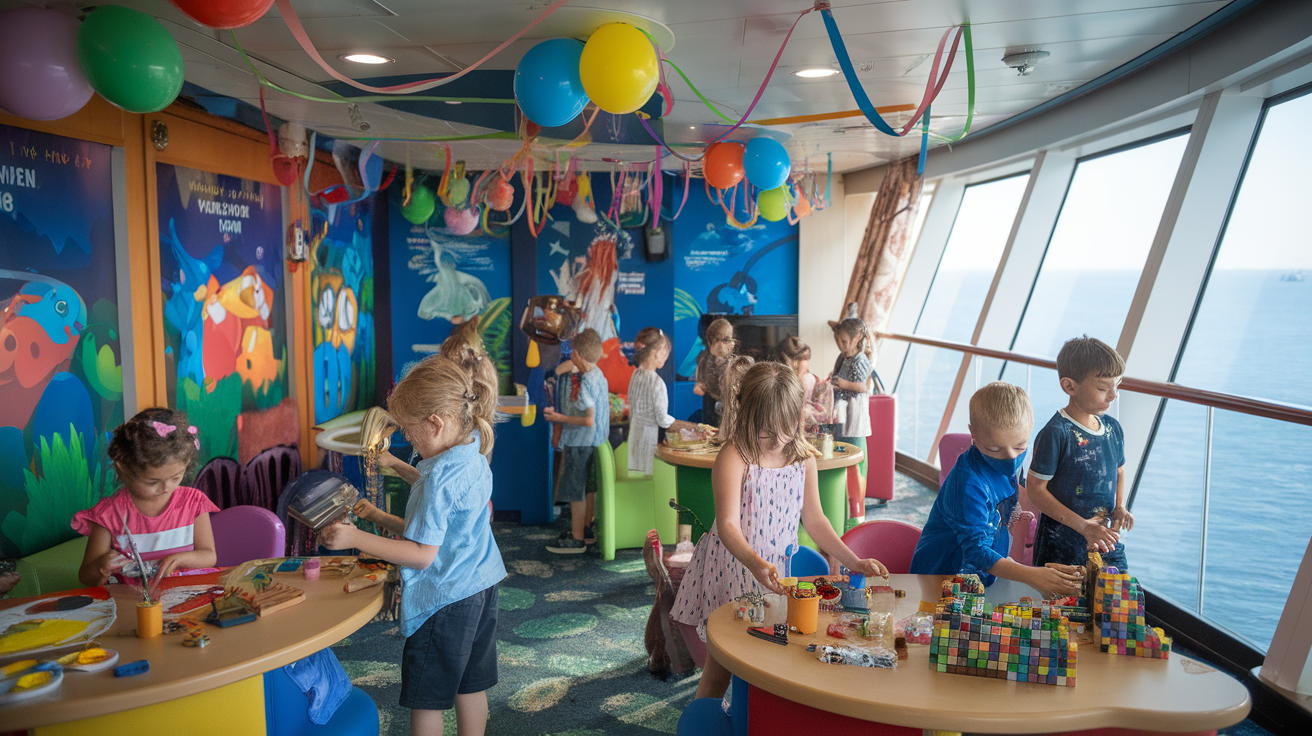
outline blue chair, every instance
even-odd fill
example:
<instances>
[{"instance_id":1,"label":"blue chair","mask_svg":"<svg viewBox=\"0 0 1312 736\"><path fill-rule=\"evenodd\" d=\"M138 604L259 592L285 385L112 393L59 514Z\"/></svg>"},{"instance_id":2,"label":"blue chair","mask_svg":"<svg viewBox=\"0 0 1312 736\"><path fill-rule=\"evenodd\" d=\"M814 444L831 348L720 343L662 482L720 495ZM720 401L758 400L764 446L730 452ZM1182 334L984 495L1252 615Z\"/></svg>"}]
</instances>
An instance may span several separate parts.
<instances>
[{"instance_id":1,"label":"blue chair","mask_svg":"<svg viewBox=\"0 0 1312 736\"><path fill-rule=\"evenodd\" d=\"M799 546L790 558L790 574L794 577L820 576L830 574L830 565L821 554L808 547Z\"/></svg>"},{"instance_id":2,"label":"blue chair","mask_svg":"<svg viewBox=\"0 0 1312 736\"><path fill-rule=\"evenodd\" d=\"M268 736L379 736L380 722L377 706L369 695L359 687L354 687L326 725L312 723L308 716L309 700L283 668L264 673L266 725Z\"/></svg>"},{"instance_id":3,"label":"blue chair","mask_svg":"<svg viewBox=\"0 0 1312 736\"><path fill-rule=\"evenodd\" d=\"M729 715L724 714L721 698L698 698L690 702L681 716L676 729L676 736L748 736L748 703L749 691L747 682L735 676L731 686L733 695Z\"/></svg>"}]
</instances>

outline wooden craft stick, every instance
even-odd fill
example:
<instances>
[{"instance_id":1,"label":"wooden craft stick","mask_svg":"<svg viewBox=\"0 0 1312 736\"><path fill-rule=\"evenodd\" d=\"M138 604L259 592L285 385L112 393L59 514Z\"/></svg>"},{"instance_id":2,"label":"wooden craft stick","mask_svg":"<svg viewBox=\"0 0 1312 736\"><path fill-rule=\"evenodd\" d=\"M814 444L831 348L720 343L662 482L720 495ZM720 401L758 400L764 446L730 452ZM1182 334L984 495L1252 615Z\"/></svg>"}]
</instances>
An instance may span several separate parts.
<instances>
[{"instance_id":1,"label":"wooden craft stick","mask_svg":"<svg viewBox=\"0 0 1312 736\"><path fill-rule=\"evenodd\" d=\"M370 573L349 579L344 585L344 591L348 593L354 592L378 585L386 581L388 574L386 570L382 570Z\"/></svg>"}]
</instances>

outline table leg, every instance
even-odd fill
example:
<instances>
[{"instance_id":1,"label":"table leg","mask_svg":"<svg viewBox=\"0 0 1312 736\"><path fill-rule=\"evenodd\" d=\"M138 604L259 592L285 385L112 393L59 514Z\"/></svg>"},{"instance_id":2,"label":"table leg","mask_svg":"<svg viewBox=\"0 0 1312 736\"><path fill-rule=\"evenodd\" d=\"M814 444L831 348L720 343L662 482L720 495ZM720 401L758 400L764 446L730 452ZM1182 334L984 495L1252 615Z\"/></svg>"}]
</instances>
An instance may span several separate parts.
<instances>
[{"instance_id":1,"label":"table leg","mask_svg":"<svg viewBox=\"0 0 1312 736\"><path fill-rule=\"evenodd\" d=\"M709 530L715 520L715 509L712 482L712 473L711 469L677 466L678 503L690 509L705 526L704 530L690 519L683 520L693 524L693 544L697 542L703 532Z\"/></svg>"},{"instance_id":2,"label":"table leg","mask_svg":"<svg viewBox=\"0 0 1312 736\"><path fill-rule=\"evenodd\" d=\"M822 508L831 525L839 536L843 535L845 522L847 518L848 501L846 480L847 476L846 468L839 468L818 471L819 492Z\"/></svg>"},{"instance_id":3,"label":"table leg","mask_svg":"<svg viewBox=\"0 0 1312 736\"><path fill-rule=\"evenodd\" d=\"M262 736L266 733L263 676L257 675L228 685L174 700L105 715L32 729L35 736L145 736L184 733L205 736L233 736L238 733ZM109 676L107 672L95 676ZM84 677L92 675L73 675Z\"/></svg>"}]
</instances>

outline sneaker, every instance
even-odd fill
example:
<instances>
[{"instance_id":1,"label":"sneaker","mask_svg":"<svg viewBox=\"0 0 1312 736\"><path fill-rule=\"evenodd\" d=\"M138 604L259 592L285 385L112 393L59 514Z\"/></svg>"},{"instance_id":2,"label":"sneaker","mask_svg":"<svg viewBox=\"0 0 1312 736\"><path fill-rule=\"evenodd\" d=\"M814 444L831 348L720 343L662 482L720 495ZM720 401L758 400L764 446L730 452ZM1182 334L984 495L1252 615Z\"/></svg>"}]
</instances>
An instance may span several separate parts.
<instances>
[{"instance_id":1,"label":"sneaker","mask_svg":"<svg viewBox=\"0 0 1312 736\"><path fill-rule=\"evenodd\" d=\"M582 540L576 539L571 536L546 546L547 551L554 554L571 555L584 554L587 550L587 544Z\"/></svg>"},{"instance_id":2,"label":"sneaker","mask_svg":"<svg viewBox=\"0 0 1312 736\"><path fill-rule=\"evenodd\" d=\"M585 543L592 545L596 543L596 539L595 524L590 524L585 527L584 534L584 539Z\"/></svg>"}]
</instances>

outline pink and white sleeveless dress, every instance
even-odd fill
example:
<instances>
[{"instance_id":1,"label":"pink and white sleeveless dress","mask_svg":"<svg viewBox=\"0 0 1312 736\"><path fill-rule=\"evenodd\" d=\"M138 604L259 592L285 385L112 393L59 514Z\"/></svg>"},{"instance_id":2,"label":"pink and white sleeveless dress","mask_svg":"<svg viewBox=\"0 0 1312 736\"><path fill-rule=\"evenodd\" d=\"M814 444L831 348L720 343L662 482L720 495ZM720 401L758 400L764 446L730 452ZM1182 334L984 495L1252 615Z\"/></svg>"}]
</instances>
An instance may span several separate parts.
<instances>
[{"instance_id":1,"label":"pink and white sleeveless dress","mask_svg":"<svg viewBox=\"0 0 1312 736\"><path fill-rule=\"evenodd\" d=\"M775 565L781 578L786 574L789 548L797 543L806 477L805 464L799 463L772 470L749 463L744 474L740 503L740 521L742 533L751 547L765 560ZM746 592L767 593L751 573L727 549L718 537L717 524L699 539L686 573L681 583L670 616L677 622L695 626L704 641L706 621L713 611Z\"/></svg>"}]
</instances>

